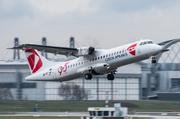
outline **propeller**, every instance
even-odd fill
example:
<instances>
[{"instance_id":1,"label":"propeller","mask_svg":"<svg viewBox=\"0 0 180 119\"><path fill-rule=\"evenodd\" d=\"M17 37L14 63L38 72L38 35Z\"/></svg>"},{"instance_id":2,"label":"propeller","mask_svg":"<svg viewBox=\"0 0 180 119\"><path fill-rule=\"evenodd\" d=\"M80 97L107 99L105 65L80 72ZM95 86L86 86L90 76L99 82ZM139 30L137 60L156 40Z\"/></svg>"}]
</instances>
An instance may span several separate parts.
<instances>
[{"instance_id":1,"label":"propeller","mask_svg":"<svg viewBox=\"0 0 180 119\"><path fill-rule=\"evenodd\" d=\"M92 36L90 37L91 36L87 37L86 36L84 43L85 41L85 44L91 47L93 47L98 48L98 47L100 44L98 40Z\"/></svg>"},{"instance_id":2,"label":"propeller","mask_svg":"<svg viewBox=\"0 0 180 119\"><path fill-rule=\"evenodd\" d=\"M89 47L89 55L93 54L93 53L95 49L94 47Z\"/></svg>"},{"instance_id":3,"label":"propeller","mask_svg":"<svg viewBox=\"0 0 180 119\"><path fill-rule=\"evenodd\" d=\"M101 48L97 46L99 46L99 43L97 39L95 39L92 35L90 38L90 36L86 38L85 38L84 42L86 46L90 46L89 49L89 55L94 54L92 53L96 50L95 49Z\"/></svg>"}]
</instances>

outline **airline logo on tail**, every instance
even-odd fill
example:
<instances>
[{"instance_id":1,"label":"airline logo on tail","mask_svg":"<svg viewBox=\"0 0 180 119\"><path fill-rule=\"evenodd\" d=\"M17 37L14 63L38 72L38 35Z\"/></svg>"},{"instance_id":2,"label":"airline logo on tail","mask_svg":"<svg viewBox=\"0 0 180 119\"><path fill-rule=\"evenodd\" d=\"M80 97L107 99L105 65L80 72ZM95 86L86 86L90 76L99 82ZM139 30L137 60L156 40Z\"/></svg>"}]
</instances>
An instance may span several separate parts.
<instances>
[{"instance_id":1,"label":"airline logo on tail","mask_svg":"<svg viewBox=\"0 0 180 119\"><path fill-rule=\"evenodd\" d=\"M43 64L41 59L37 52L33 49L26 49L25 51L27 59L29 63L30 68L32 72L33 73L37 72L42 66Z\"/></svg>"},{"instance_id":2,"label":"airline logo on tail","mask_svg":"<svg viewBox=\"0 0 180 119\"><path fill-rule=\"evenodd\" d=\"M127 48L127 49L129 52L131 54L135 56L136 55L136 51L135 48L137 45L137 43L134 44Z\"/></svg>"}]
</instances>

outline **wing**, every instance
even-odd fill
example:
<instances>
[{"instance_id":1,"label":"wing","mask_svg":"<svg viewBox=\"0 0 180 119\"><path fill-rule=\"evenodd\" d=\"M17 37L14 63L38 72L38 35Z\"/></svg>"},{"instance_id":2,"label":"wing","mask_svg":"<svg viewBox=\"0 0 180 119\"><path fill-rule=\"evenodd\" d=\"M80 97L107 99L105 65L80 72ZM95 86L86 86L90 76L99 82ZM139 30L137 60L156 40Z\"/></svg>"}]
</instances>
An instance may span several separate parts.
<instances>
[{"instance_id":1,"label":"wing","mask_svg":"<svg viewBox=\"0 0 180 119\"><path fill-rule=\"evenodd\" d=\"M57 54L69 56L70 55L77 54L78 50L77 48L72 48L64 47L50 46L39 45L33 44L21 44L23 45L19 45L18 47L9 48L12 49L23 49L21 50L28 49L36 49L36 50L45 52L52 53L56 55Z\"/></svg>"}]
</instances>

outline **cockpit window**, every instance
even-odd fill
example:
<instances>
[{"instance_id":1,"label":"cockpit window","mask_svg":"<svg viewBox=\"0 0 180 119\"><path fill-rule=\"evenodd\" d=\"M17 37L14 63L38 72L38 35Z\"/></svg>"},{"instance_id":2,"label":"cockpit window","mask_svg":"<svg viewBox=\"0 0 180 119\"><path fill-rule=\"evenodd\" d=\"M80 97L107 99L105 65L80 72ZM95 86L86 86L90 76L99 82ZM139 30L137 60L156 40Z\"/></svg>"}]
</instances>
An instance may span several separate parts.
<instances>
[{"instance_id":1,"label":"cockpit window","mask_svg":"<svg viewBox=\"0 0 180 119\"><path fill-rule=\"evenodd\" d=\"M153 44L153 42L151 41L147 41L148 44Z\"/></svg>"},{"instance_id":2,"label":"cockpit window","mask_svg":"<svg viewBox=\"0 0 180 119\"><path fill-rule=\"evenodd\" d=\"M140 45L153 44L153 42L151 41L144 41L146 42L141 42Z\"/></svg>"},{"instance_id":3,"label":"cockpit window","mask_svg":"<svg viewBox=\"0 0 180 119\"><path fill-rule=\"evenodd\" d=\"M143 45L147 44L147 42L144 42Z\"/></svg>"}]
</instances>

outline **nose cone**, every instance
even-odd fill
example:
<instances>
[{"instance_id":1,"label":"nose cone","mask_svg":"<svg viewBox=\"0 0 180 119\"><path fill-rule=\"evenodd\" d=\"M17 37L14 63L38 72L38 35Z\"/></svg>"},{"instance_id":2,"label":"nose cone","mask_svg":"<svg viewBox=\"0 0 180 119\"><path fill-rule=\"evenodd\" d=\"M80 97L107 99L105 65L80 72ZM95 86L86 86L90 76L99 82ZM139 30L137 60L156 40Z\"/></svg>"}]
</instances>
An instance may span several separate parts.
<instances>
[{"instance_id":1,"label":"nose cone","mask_svg":"<svg viewBox=\"0 0 180 119\"><path fill-rule=\"evenodd\" d=\"M159 54L162 50L162 47L158 45L157 44L155 49Z\"/></svg>"},{"instance_id":2,"label":"nose cone","mask_svg":"<svg viewBox=\"0 0 180 119\"><path fill-rule=\"evenodd\" d=\"M154 54L152 55L157 55L162 52L162 49L164 49L160 46L156 44L155 43L153 50L154 48Z\"/></svg>"}]
</instances>

